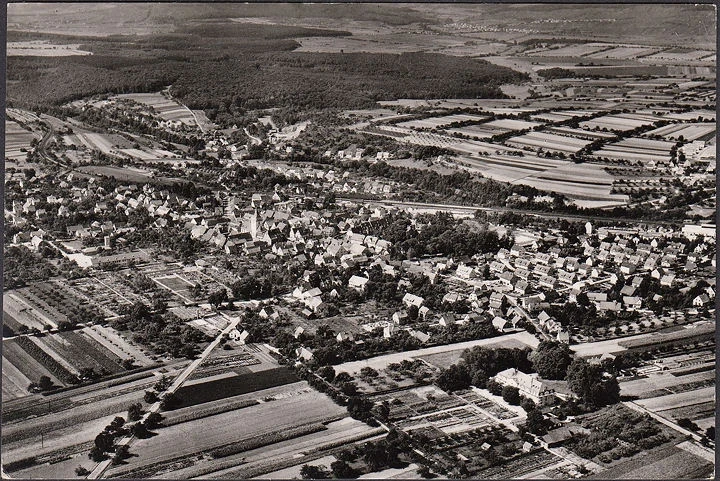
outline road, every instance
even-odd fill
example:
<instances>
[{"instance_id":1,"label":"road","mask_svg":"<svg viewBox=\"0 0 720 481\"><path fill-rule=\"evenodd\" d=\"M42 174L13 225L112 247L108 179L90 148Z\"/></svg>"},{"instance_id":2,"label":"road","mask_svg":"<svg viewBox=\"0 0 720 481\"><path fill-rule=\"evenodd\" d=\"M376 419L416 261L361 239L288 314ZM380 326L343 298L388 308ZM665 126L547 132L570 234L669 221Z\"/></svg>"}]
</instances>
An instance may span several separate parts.
<instances>
[{"instance_id":1,"label":"road","mask_svg":"<svg viewBox=\"0 0 720 481\"><path fill-rule=\"evenodd\" d=\"M647 414L654 419L663 424L687 436L693 437L691 438L700 443L703 437L691 431L681 427L675 423L631 401L625 401L623 404L633 410L640 413Z\"/></svg>"},{"instance_id":2,"label":"road","mask_svg":"<svg viewBox=\"0 0 720 481\"><path fill-rule=\"evenodd\" d=\"M175 393L195 370L210 354L213 350L221 341L224 335L228 333L237 326L241 318L237 317L233 318L221 312L218 313L230 321L229 325L209 344L199 357L192 362L173 382L163 393L157 393L161 396L170 393ZM107 459L98 464L94 470L87 476L87 479L99 479L112 462L112 459ZM145 422L151 413L157 413L160 409L160 401L152 404L141 420L141 422ZM125 445L130 446L134 437L131 435L120 440L117 444L118 446Z\"/></svg>"},{"instance_id":3,"label":"road","mask_svg":"<svg viewBox=\"0 0 720 481\"><path fill-rule=\"evenodd\" d=\"M528 210L503 207L490 207L459 205L455 204L429 203L405 201L385 200L371 200L337 196L337 200L342 200L354 202L365 203L387 207L396 207L445 211L461 215L473 215L477 210L488 212L504 213L506 212L520 214L531 215L544 218L554 219L617 222L639 224L646 224L676 226L684 224L682 221L662 221L613 217L604 217L598 216L566 214L551 212L537 212Z\"/></svg>"}]
</instances>

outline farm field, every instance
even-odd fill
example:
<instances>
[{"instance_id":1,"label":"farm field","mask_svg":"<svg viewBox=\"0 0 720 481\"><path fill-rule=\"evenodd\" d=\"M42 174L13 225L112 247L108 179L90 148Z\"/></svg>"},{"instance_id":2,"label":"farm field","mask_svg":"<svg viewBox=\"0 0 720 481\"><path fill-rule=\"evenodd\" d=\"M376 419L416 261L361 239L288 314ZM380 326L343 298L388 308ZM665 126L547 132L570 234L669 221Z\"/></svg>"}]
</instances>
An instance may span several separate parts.
<instances>
[{"instance_id":1,"label":"farm field","mask_svg":"<svg viewBox=\"0 0 720 481\"><path fill-rule=\"evenodd\" d=\"M580 126L587 129L606 129L612 131L629 131L642 126L651 125L661 118L647 115L627 114L618 114L616 115L608 115L581 122Z\"/></svg>"},{"instance_id":2,"label":"farm field","mask_svg":"<svg viewBox=\"0 0 720 481\"><path fill-rule=\"evenodd\" d=\"M710 402L715 400L715 387L711 386L695 390L646 399L638 400L634 402L649 410L657 412L662 415L661 411L703 403Z\"/></svg>"},{"instance_id":3,"label":"farm field","mask_svg":"<svg viewBox=\"0 0 720 481\"><path fill-rule=\"evenodd\" d=\"M637 457L621 463L599 473L589 476L589 479L699 479L709 476L714 468L713 464L702 458L676 446L669 446L649 453L645 456Z\"/></svg>"},{"instance_id":4,"label":"farm field","mask_svg":"<svg viewBox=\"0 0 720 481\"><path fill-rule=\"evenodd\" d=\"M3 341L3 364L9 363L16 367L19 372L26 378L37 383L41 376L48 376L54 385L62 387L66 385L56 374L50 371L48 367L41 363L28 353L18 342L18 338ZM23 378L19 377L13 380L13 384L17 385L22 384ZM3 379L11 374L3 369ZM27 385L23 387L27 388Z\"/></svg>"},{"instance_id":5,"label":"farm field","mask_svg":"<svg viewBox=\"0 0 720 481\"><path fill-rule=\"evenodd\" d=\"M554 133L562 135L567 135L578 138L591 140L604 139L611 139L615 137L613 134L604 132L590 131L566 127L548 127L543 130L545 132Z\"/></svg>"},{"instance_id":6,"label":"farm field","mask_svg":"<svg viewBox=\"0 0 720 481\"><path fill-rule=\"evenodd\" d=\"M120 149L132 148L132 143L122 136L115 134L104 134L87 132L89 133L80 133L65 135L64 140L67 145L74 145L78 147L84 147L91 150L98 150L105 154L111 154L115 153Z\"/></svg>"},{"instance_id":7,"label":"farm field","mask_svg":"<svg viewBox=\"0 0 720 481\"><path fill-rule=\"evenodd\" d=\"M711 119L714 121L716 118L716 112L709 110L694 110L692 111L676 113L670 113L665 116L666 118L671 119L685 121L693 121L697 120L701 117L704 119Z\"/></svg>"},{"instance_id":8,"label":"farm field","mask_svg":"<svg viewBox=\"0 0 720 481\"><path fill-rule=\"evenodd\" d=\"M16 122L5 119L5 158L12 160L25 160L27 157L27 151L31 149L30 145L33 139L41 139L40 135L36 133L27 131ZM20 150L25 148L25 152Z\"/></svg>"},{"instance_id":9,"label":"farm field","mask_svg":"<svg viewBox=\"0 0 720 481\"><path fill-rule=\"evenodd\" d=\"M132 450L138 456L129 459L127 465L110 469L107 474L111 476L147 465L165 461L170 458L188 457L196 453L211 450L217 447L239 442L266 433L305 426L345 417L347 413L344 408L333 403L327 396L312 391L222 414L159 429L157 436L147 439L137 439ZM257 393L259 398L263 395L262 391Z\"/></svg>"},{"instance_id":10,"label":"farm field","mask_svg":"<svg viewBox=\"0 0 720 481\"><path fill-rule=\"evenodd\" d=\"M576 153L592 142L591 141L578 139L571 137L542 132L531 132L529 133L508 139L506 143L512 146L521 148L525 147L529 147L535 150L540 150L552 152L572 153Z\"/></svg>"},{"instance_id":11,"label":"farm field","mask_svg":"<svg viewBox=\"0 0 720 481\"><path fill-rule=\"evenodd\" d=\"M33 380L30 379L25 375L16 367L3 356L2 361L2 396L6 401L29 395L27 388Z\"/></svg>"},{"instance_id":12,"label":"farm field","mask_svg":"<svg viewBox=\"0 0 720 481\"><path fill-rule=\"evenodd\" d=\"M92 52L80 50L80 44L52 44L46 41L36 40L34 41L16 41L7 43L7 56L37 56L48 57L86 55L92 55Z\"/></svg>"},{"instance_id":13,"label":"farm field","mask_svg":"<svg viewBox=\"0 0 720 481\"><path fill-rule=\"evenodd\" d=\"M396 124L397 126L402 127L416 129L432 129L446 126L452 123L468 121L479 122L487 119L489 117L477 115L458 114L439 117L433 117L422 119L403 122Z\"/></svg>"},{"instance_id":14,"label":"farm field","mask_svg":"<svg viewBox=\"0 0 720 481\"><path fill-rule=\"evenodd\" d=\"M596 157L615 159L622 159L643 162L658 161L667 162L671 159L670 151L675 144L671 142L638 138L629 138L615 143L606 145L601 149L592 153Z\"/></svg>"},{"instance_id":15,"label":"farm field","mask_svg":"<svg viewBox=\"0 0 720 481\"><path fill-rule=\"evenodd\" d=\"M681 136L688 141L692 141L706 137L714 133L716 129L715 124L705 123L683 123L679 124L674 124L662 127L645 133L646 136L659 135L667 139L677 140Z\"/></svg>"},{"instance_id":16,"label":"farm field","mask_svg":"<svg viewBox=\"0 0 720 481\"><path fill-rule=\"evenodd\" d=\"M358 372L364 367L371 367L377 370L386 368L389 364L400 362L405 359L416 358L420 358L432 354L443 353L451 351L457 351L461 352L465 349L477 346L492 345L496 345L503 348L507 342L512 347L516 347L518 342L533 348L537 347L539 341L532 335L524 331L517 333L509 334L492 338L482 339L447 345L437 346L399 353L390 354L379 356L369 359L344 363L335 366L336 373L343 371L353 374Z\"/></svg>"},{"instance_id":17,"label":"farm field","mask_svg":"<svg viewBox=\"0 0 720 481\"><path fill-rule=\"evenodd\" d=\"M665 60L682 61L680 62L699 60L704 59L709 56L714 56L714 53L706 50L699 50L680 48L675 48L671 49L668 49L648 56L647 59L652 60Z\"/></svg>"},{"instance_id":18,"label":"farm field","mask_svg":"<svg viewBox=\"0 0 720 481\"><path fill-rule=\"evenodd\" d=\"M78 171L93 175L103 175L116 178L121 181L126 181L142 183L150 181L150 172L143 172L126 168L107 166L82 166L77 169Z\"/></svg>"},{"instance_id":19,"label":"farm field","mask_svg":"<svg viewBox=\"0 0 720 481\"><path fill-rule=\"evenodd\" d=\"M597 51L597 52L585 55L585 57L599 59L605 58L620 59L633 59L652 54L658 51L658 48L654 47L628 46L620 46L607 50Z\"/></svg>"},{"instance_id":20,"label":"farm field","mask_svg":"<svg viewBox=\"0 0 720 481\"><path fill-rule=\"evenodd\" d=\"M151 107L159 116L165 120L177 120L188 126L195 126L196 123L190 110L173 100L169 99L159 92L154 93L120 94L112 98L127 99Z\"/></svg>"},{"instance_id":21,"label":"farm field","mask_svg":"<svg viewBox=\"0 0 720 481\"><path fill-rule=\"evenodd\" d=\"M714 382L715 378L715 371L707 371L679 376L675 376L669 373L663 371L656 373L650 373L644 378L634 379L620 383L621 393L623 395L647 397L648 394L664 391L667 394L675 393L674 388L691 383Z\"/></svg>"},{"instance_id":22,"label":"farm field","mask_svg":"<svg viewBox=\"0 0 720 481\"><path fill-rule=\"evenodd\" d=\"M588 55L600 51L609 49L608 48L612 45L599 43L587 43L585 44L574 44L570 45L556 44L551 47L558 47L556 48L548 48L540 50L534 50L530 52L526 52L526 54L531 54L535 56L568 57L576 57Z\"/></svg>"}]
</instances>

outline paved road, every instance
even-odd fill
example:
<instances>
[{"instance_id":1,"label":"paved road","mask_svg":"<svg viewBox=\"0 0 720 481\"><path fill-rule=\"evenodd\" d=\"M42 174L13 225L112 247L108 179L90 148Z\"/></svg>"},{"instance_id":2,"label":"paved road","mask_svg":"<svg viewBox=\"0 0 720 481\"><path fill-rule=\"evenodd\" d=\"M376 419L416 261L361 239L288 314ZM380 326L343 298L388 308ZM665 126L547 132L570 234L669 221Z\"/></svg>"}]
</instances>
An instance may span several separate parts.
<instances>
[{"instance_id":1,"label":"paved road","mask_svg":"<svg viewBox=\"0 0 720 481\"><path fill-rule=\"evenodd\" d=\"M218 313L230 321L229 325L209 344L199 357L192 362L173 382L163 393L159 393L160 396L167 393L175 393L200 364L206 359L213 350L221 341L223 336L235 328L240 321L240 316L233 318L221 312ZM99 479L110 465L113 459L107 459L98 464L94 470L87 476L87 479ZM158 412L160 408L160 401L152 404L141 420L144 423L150 414ZM131 445L133 438L132 434L120 440L116 445Z\"/></svg>"}]
</instances>

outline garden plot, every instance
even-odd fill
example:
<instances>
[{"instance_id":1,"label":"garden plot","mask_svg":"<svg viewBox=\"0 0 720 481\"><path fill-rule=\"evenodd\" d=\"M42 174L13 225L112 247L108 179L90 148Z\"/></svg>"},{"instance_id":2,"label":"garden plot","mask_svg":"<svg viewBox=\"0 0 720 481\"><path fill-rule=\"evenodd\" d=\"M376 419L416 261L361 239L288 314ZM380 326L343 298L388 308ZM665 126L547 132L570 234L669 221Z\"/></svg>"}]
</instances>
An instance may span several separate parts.
<instances>
[{"instance_id":1,"label":"garden plot","mask_svg":"<svg viewBox=\"0 0 720 481\"><path fill-rule=\"evenodd\" d=\"M401 127L416 129L433 129L446 126L452 123L469 121L478 122L489 119L485 116L462 114L455 114L441 117L434 117L403 122L396 124Z\"/></svg>"},{"instance_id":2,"label":"garden plot","mask_svg":"<svg viewBox=\"0 0 720 481\"><path fill-rule=\"evenodd\" d=\"M188 280L183 276L178 273L174 273L172 274L155 277L152 277L152 280L165 289L166 289L182 299L186 302L194 302L193 297L190 291L196 284Z\"/></svg>"},{"instance_id":3,"label":"garden plot","mask_svg":"<svg viewBox=\"0 0 720 481\"><path fill-rule=\"evenodd\" d=\"M658 413L662 415L662 411L668 410L681 407L687 407L692 405L715 401L715 388L712 386L696 390L662 396L634 401L637 404L642 406L647 409Z\"/></svg>"},{"instance_id":4,"label":"garden plot","mask_svg":"<svg viewBox=\"0 0 720 481\"><path fill-rule=\"evenodd\" d=\"M57 324L44 313L38 310L37 306L26 298L20 290L16 291L3 293L3 308L4 318L7 318L11 328L17 332L22 325L32 329L44 330L46 325L56 328Z\"/></svg>"},{"instance_id":5,"label":"garden plot","mask_svg":"<svg viewBox=\"0 0 720 481\"><path fill-rule=\"evenodd\" d=\"M6 119L5 124L5 158L12 160L25 160L27 157L27 151L31 149L30 145L33 139L39 140L42 137L37 133L26 130L17 123Z\"/></svg>"},{"instance_id":6,"label":"garden plot","mask_svg":"<svg viewBox=\"0 0 720 481\"><path fill-rule=\"evenodd\" d=\"M667 139L677 140L681 137L687 141L692 141L712 135L714 135L716 128L715 124L707 123L682 123L678 124L669 125L644 133L649 136L659 135Z\"/></svg>"},{"instance_id":7,"label":"garden plot","mask_svg":"<svg viewBox=\"0 0 720 481\"><path fill-rule=\"evenodd\" d=\"M534 150L550 152L571 153L577 153L592 142L591 141L543 132L530 132L520 136L510 138L505 142L509 145L520 148L528 147Z\"/></svg>"},{"instance_id":8,"label":"garden plot","mask_svg":"<svg viewBox=\"0 0 720 481\"><path fill-rule=\"evenodd\" d=\"M108 326L96 325L84 328L79 332L91 338L120 359L133 359L135 363L141 366L147 366L151 365L155 362L147 356L144 351L130 343L112 328Z\"/></svg>"}]
</instances>

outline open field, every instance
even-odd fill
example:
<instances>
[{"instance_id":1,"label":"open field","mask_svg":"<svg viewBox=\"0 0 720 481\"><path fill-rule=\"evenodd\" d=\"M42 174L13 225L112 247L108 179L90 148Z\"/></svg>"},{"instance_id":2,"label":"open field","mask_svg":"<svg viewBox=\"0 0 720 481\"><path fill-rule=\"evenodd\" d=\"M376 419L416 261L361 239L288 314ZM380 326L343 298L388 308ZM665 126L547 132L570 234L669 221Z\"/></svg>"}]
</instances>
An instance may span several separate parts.
<instances>
[{"instance_id":1,"label":"open field","mask_svg":"<svg viewBox=\"0 0 720 481\"><path fill-rule=\"evenodd\" d=\"M128 140L120 135L114 134L88 133L78 133L64 136L65 143L69 145L74 145L78 147L85 147L91 150L97 150L105 154L113 154L119 149L126 149L132 147L132 143Z\"/></svg>"},{"instance_id":2,"label":"open field","mask_svg":"<svg viewBox=\"0 0 720 481\"><path fill-rule=\"evenodd\" d=\"M589 129L594 129L596 128L600 130L605 129L612 131L628 131L642 126L651 125L661 118L649 115L629 114L608 115L581 122L579 126Z\"/></svg>"},{"instance_id":3,"label":"open field","mask_svg":"<svg viewBox=\"0 0 720 481\"><path fill-rule=\"evenodd\" d=\"M92 55L91 52L80 50L80 44L50 44L48 41L37 40L33 41L16 41L7 43L7 56L36 56L49 57L64 56L87 55Z\"/></svg>"},{"instance_id":4,"label":"open field","mask_svg":"<svg viewBox=\"0 0 720 481\"><path fill-rule=\"evenodd\" d=\"M39 134L32 132L26 130L17 123L6 119L5 122L5 158L12 160L25 160L27 156L27 151L31 149L30 144L33 139L38 139L42 138ZM24 153L21 149L25 149Z\"/></svg>"},{"instance_id":5,"label":"open field","mask_svg":"<svg viewBox=\"0 0 720 481\"><path fill-rule=\"evenodd\" d=\"M601 149L593 152L594 157L613 159L622 159L643 162L658 161L667 162L671 159L670 151L675 144L671 142L638 138L628 138L618 142L606 145Z\"/></svg>"},{"instance_id":6,"label":"open field","mask_svg":"<svg viewBox=\"0 0 720 481\"><path fill-rule=\"evenodd\" d=\"M422 119L403 122L396 124L397 126L401 127L417 129L432 129L446 126L452 123L468 121L479 122L487 119L488 117L479 115L459 114L451 115L439 117L433 117Z\"/></svg>"},{"instance_id":7,"label":"open field","mask_svg":"<svg viewBox=\"0 0 720 481\"><path fill-rule=\"evenodd\" d=\"M647 377L629 380L620 383L621 395L648 397L647 395L656 392L664 392L668 394L674 393L677 387L694 383L711 382L715 382L715 373L712 371L707 371L691 374L679 376L675 376L666 372L661 371L656 373L649 373Z\"/></svg>"},{"instance_id":8,"label":"open field","mask_svg":"<svg viewBox=\"0 0 720 481\"><path fill-rule=\"evenodd\" d=\"M634 402L649 410L657 412L707 402L714 401L715 397L715 386L709 386L701 389L651 398L638 400Z\"/></svg>"},{"instance_id":9,"label":"open field","mask_svg":"<svg viewBox=\"0 0 720 481\"><path fill-rule=\"evenodd\" d=\"M116 475L122 472L165 461L171 458L188 457L194 454L241 441L270 432L310 425L346 416L345 409L333 403L328 397L315 391L311 391L267 403L263 403L235 411L175 425L158 430L158 435L148 439L138 439L133 445L132 451L138 456L129 459L127 465L109 470L108 475ZM258 396L262 396L262 392L257 392Z\"/></svg>"},{"instance_id":10,"label":"open field","mask_svg":"<svg viewBox=\"0 0 720 481\"><path fill-rule=\"evenodd\" d=\"M528 147L534 150L541 150L549 152L576 153L592 142L591 141L578 139L571 137L542 132L531 132L520 136L514 137L506 141L507 144L518 148Z\"/></svg>"},{"instance_id":11,"label":"open field","mask_svg":"<svg viewBox=\"0 0 720 481\"><path fill-rule=\"evenodd\" d=\"M673 124L658 128L645 133L645 135L660 135L667 139L673 139L675 140L682 136L685 140L690 141L696 140L707 136L714 133L716 129L715 124L707 123L682 123L678 124Z\"/></svg>"},{"instance_id":12,"label":"open field","mask_svg":"<svg viewBox=\"0 0 720 481\"><path fill-rule=\"evenodd\" d=\"M421 358L428 355L453 351L459 351L460 353L465 349L477 346L496 345L503 348L507 342L511 347L516 347L518 342L533 348L537 347L539 341L532 335L524 331L516 333L490 338L432 347L410 351L390 354L379 356L369 359L344 363L334 366L337 373L343 371L353 374L358 372L364 367L371 367L377 370L386 368L389 364L399 362L405 359L417 358Z\"/></svg>"}]
</instances>

